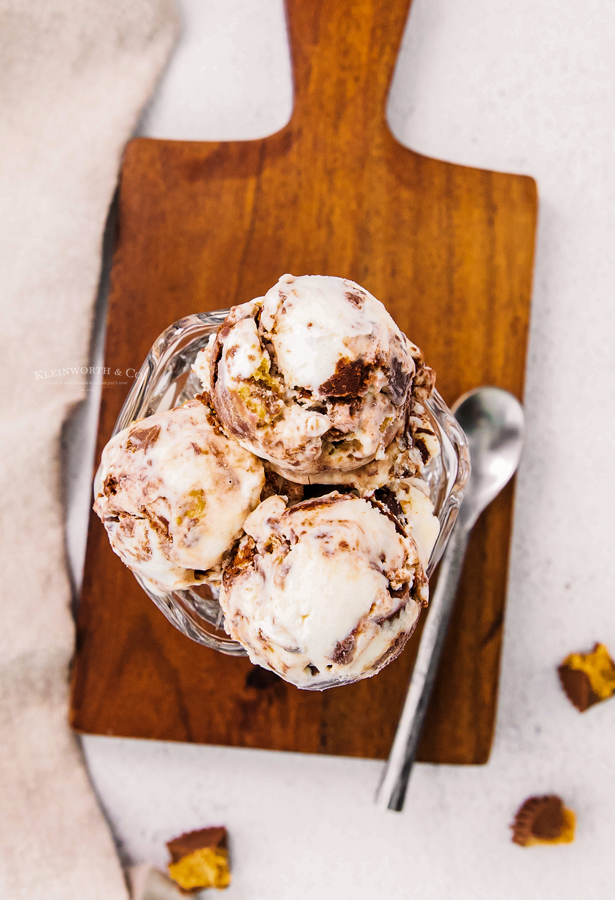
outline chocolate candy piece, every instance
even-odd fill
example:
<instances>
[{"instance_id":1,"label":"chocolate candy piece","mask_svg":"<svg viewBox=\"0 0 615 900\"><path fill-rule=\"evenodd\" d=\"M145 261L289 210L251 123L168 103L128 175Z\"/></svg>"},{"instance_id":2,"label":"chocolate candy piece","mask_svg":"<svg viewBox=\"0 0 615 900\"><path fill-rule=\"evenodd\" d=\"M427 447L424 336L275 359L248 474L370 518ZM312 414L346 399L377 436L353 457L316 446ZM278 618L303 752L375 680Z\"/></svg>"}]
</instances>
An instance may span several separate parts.
<instances>
[{"instance_id":1,"label":"chocolate candy piece","mask_svg":"<svg viewBox=\"0 0 615 900\"><path fill-rule=\"evenodd\" d=\"M512 841L522 846L529 846L537 844L569 843L574 839L575 817L573 812L565 808L562 799L556 795L533 796L526 800L519 809L511 826L513 833Z\"/></svg>"},{"instance_id":2,"label":"chocolate candy piece","mask_svg":"<svg viewBox=\"0 0 615 900\"><path fill-rule=\"evenodd\" d=\"M198 891L208 887L227 888L231 880L229 865L227 829L222 826L205 828L184 834L166 843L172 858L168 868L170 877L185 891Z\"/></svg>"},{"instance_id":3,"label":"chocolate candy piece","mask_svg":"<svg viewBox=\"0 0 615 900\"><path fill-rule=\"evenodd\" d=\"M615 665L605 645L596 642L592 651L586 654L578 653L571 653L557 669L563 689L570 700L579 711L584 712L591 706L609 698L615 693Z\"/></svg>"}]
</instances>

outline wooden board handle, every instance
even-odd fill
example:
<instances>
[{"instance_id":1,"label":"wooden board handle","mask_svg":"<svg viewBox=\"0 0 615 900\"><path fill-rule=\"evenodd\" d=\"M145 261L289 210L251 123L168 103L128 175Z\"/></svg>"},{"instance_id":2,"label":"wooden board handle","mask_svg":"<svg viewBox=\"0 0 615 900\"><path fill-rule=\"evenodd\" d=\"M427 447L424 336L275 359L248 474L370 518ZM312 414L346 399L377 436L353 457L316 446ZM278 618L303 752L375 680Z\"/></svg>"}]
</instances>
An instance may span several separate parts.
<instances>
[{"instance_id":1,"label":"wooden board handle","mask_svg":"<svg viewBox=\"0 0 615 900\"><path fill-rule=\"evenodd\" d=\"M314 122L314 117L328 122L332 141L337 135L360 130L365 133L385 126L386 100L411 0L285 0L293 64L294 102L293 123L298 119Z\"/></svg>"}]
</instances>

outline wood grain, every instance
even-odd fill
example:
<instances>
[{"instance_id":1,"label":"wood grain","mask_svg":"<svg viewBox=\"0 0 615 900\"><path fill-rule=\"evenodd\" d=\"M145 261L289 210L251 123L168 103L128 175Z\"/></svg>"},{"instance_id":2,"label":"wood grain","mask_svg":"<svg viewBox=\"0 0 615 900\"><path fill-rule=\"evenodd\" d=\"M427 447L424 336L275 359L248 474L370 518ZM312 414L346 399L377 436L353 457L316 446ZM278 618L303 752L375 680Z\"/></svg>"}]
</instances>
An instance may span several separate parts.
<instances>
[{"instance_id":1,"label":"wood grain","mask_svg":"<svg viewBox=\"0 0 615 900\"><path fill-rule=\"evenodd\" d=\"M123 161L105 364L113 371L138 368L154 339L171 322L187 314L241 303L265 292L282 273L340 275L354 279L380 298L437 372L439 389L448 401L478 384L495 384L522 396L537 207L536 186L531 178L466 168L423 157L397 144L385 122L386 98L409 0L287 0L296 102L290 123L276 135L252 142L212 143L135 140L128 145ZM299 691L253 668L247 661L230 659L194 644L169 625L111 551L101 524L92 516L73 677L72 725L86 732L383 758L387 755L418 644L415 638L401 657L374 679L320 694ZM465 573L420 752L423 761L485 763L493 736L513 494L510 487L481 519L471 542ZM98 450L109 437L128 388L118 384L103 391Z\"/></svg>"}]
</instances>

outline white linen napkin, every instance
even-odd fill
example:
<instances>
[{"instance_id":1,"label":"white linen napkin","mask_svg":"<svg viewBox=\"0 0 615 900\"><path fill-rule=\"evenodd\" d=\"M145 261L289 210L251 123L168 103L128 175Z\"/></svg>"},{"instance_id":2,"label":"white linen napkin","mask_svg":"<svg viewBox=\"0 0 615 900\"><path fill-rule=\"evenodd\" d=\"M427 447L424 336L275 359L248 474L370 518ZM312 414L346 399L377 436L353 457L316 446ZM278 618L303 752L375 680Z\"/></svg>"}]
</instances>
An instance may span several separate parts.
<instances>
[{"instance_id":1,"label":"white linen napkin","mask_svg":"<svg viewBox=\"0 0 615 900\"><path fill-rule=\"evenodd\" d=\"M68 726L68 672L74 641L65 553L59 453L62 426L68 412L84 395L83 380L40 375L64 368L87 366L92 312L100 266L102 235L119 168L121 152L169 54L178 26L171 0L0 0L0 682L0 898L15 900L126 900L127 890L109 831L91 788L78 746Z\"/></svg>"}]
</instances>

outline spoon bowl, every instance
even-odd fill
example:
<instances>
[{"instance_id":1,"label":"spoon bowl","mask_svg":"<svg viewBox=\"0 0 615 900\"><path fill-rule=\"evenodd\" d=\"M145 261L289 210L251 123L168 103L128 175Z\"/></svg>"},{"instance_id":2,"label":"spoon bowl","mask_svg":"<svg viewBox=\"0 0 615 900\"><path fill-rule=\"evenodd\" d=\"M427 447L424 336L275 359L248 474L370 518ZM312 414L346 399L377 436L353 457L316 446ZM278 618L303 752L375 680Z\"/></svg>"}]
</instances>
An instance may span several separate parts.
<instances>
[{"instance_id":1,"label":"spoon bowl","mask_svg":"<svg viewBox=\"0 0 615 900\"><path fill-rule=\"evenodd\" d=\"M459 514L458 525L469 529L473 527L480 514L495 498L508 482L518 467L523 443L524 425L523 409L515 397L507 391L494 387L481 387L462 395L453 406L452 410L466 435L470 451L471 475Z\"/></svg>"}]
</instances>

